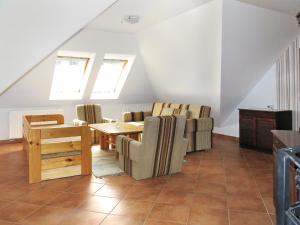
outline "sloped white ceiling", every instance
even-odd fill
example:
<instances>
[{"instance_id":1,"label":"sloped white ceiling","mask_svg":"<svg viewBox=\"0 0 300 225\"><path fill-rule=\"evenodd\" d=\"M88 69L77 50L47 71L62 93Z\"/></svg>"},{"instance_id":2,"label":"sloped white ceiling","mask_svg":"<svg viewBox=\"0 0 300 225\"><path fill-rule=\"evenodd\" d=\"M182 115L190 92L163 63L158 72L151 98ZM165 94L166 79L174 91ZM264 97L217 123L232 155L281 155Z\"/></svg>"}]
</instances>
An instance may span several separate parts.
<instances>
[{"instance_id":1,"label":"sloped white ceiling","mask_svg":"<svg viewBox=\"0 0 300 225\"><path fill-rule=\"evenodd\" d=\"M84 96L82 100L68 101L63 100L57 101L50 101L49 99L55 64L56 56L56 52L52 54L21 79L0 97L0 105L2 108L37 107L62 106L73 105L81 103L94 102L103 104L138 103L153 102L156 98L148 79L139 51L138 45L135 36L131 34L125 34L106 32L98 30L89 29L85 29L60 48L60 50L95 53L96 55L94 63ZM93 101L89 99L99 70L102 63L103 58L106 53L127 54L137 56L118 99L116 100L95 100Z\"/></svg>"},{"instance_id":2,"label":"sloped white ceiling","mask_svg":"<svg viewBox=\"0 0 300 225\"><path fill-rule=\"evenodd\" d=\"M53 51L100 14L116 0L87 0L83 1L79 0L29 0L25 1L21 0L7 0L5 1L0 1L0 24L1 30L0 53L0 74L1 78L0 87L0 95L4 91Z\"/></svg>"},{"instance_id":3,"label":"sloped white ceiling","mask_svg":"<svg viewBox=\"0 0 300 225\"><path fill-rule=\"evenodd\" d=\"M153 25L180 14L186 11L212 0L148 0L120 0L98 18L93 22L89 26L89 28L109 30L109 31L126 32L134 33ZM139 23L135 24L122 23L122 20L125 15L138 15L141 19Z\"/></svg>"},{"instance_id":4,"label":"sloped white ceiling","mask_svg":"<svg viewBox=\"0 0 300 225\"><path fill-rule=\"evenodd\" d=\"M283 51L297 36L300 30L295 17L258 7L248 4L233 0L224 0L223 21L222 50L221 99L221 119L223 122L235 108L246 96L256 84L275 62Z\"/></svg>"},{"instance_id":5,"label":"sloped white ceiling","mask_svg":"<svg viewBox=\"0 0 300 225\"><path fill-rule=\"evenodd\" d=\"M288 14L292 16L296 16L298 12L299 14L300 8L300 1L298 0L240 0L238 1L244 2L268 9L274 10L277 11Z\"/></svg>"}]
</instances>

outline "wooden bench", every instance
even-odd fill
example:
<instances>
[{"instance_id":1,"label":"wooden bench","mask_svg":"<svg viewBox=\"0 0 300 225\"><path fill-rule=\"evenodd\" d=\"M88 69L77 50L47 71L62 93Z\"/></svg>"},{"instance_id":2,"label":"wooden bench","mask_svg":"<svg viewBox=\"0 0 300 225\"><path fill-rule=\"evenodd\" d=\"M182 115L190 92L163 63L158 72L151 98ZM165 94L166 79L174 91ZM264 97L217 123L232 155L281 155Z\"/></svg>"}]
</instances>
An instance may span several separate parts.
<instances>
[{"instance_id":1,"label":"wooden bench","mask_svg":"<svg viewBox=\"0 0 300 225\"><path fill-rule=\"evenodd\" d=\"M81 175L90 175L92 170L91 161L91 138L90 129L86 126L76 126L64 124L64 119L63 115L56 114L54 115L28 115L23 117L23 146L25 151L27 151L29 170L29 183L37 183L46 180Z\"/></svg>"}]
</instances>

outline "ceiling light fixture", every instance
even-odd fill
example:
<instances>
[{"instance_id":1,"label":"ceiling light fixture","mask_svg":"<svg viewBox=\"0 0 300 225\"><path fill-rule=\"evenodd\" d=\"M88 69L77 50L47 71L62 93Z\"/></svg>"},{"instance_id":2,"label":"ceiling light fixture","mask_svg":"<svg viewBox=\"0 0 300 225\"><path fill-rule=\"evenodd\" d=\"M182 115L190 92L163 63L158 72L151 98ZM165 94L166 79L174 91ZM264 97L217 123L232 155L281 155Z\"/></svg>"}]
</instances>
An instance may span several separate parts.
<instances>
[{"instance_id":1,"label":"ceiling light fixture","mask_svg":"<svg viewBox=\"0 0 300 225\"><path fill-rule=\"evenodd\" d=\"M140 16L136 15L127 15L125 16L124 16L121 22L123 23L123 22L131 24L135 24L139 22L140 20Z\"/></svg>"}]
</instances>

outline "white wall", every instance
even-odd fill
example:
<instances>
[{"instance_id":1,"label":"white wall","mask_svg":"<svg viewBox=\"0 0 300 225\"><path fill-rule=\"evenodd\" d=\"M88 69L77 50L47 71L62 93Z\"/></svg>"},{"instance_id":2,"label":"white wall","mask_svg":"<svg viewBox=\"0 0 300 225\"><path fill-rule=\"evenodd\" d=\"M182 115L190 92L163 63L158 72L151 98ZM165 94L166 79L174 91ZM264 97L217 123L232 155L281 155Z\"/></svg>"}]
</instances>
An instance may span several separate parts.
<instances>
[{"instance_id":1,"label":"white wall","mask_svg":"<svg viewBox=\"0 0 300 225\"><path fill-rule=\"evenodd\" d=\"M272 105L275 109L277 108L276 85L276 65L274 64L258 83L255 86L242 101L221 126L214 128L214 133L218 133L227 135L232 136L239 137L239 113L238 108L264 108L266 109L268 105Z\"/></svg>"},{"instance_id":2,"label":"white wall","mask_svg":"<svg viewBox=\"0 0 300 225\"><path fill-rule=\"evenodd\" d=\"M64 106L60 105L62 106L41 107L37 107L15 108L0 108L0 122L1 126L0 133L0 140L7 140L10 138L9 135L9 112L12 111L16 111L21 110L19 111L29 110L27 111L36 110L59 109L63 109L64 113L65 121L65 123L70 124L72 124L72 120L76 118L75 105L70 105ZM116 119L121 122L121 117L123 112L134 111L151 111L152 105L152 103L146 103L142 104L102 104L102 110L103 116L109 118Z\"/></svg>"},{"instance_id":3,"label":"white wall","mask_svg":"<svg viewBox=\"0 0 300 225\"><path fill-rule=\"evenodd\" d=\"M150 81L158 98L162 101L183 103L206 104L212 106L214 116L218 117L220 90L221 49L222 21L222 0L214 0L170 19L164 21L139 33L138 38L142 56L149 76Z\"/></svg>"},{"instance_id":4,"label":"white wall","mask_svg":"<svg viewBox=\"0 0 300 225\"><path fill-rule=\"evenodd\" d=\"M282 13L262 8L234 0L224 0L223 19L222 52L221 99L221 119L223 123L230 114L247 95L270 68L288 45L296 38L300 31L298 24L294 16L290 16Z\"/></svg>"},{"instance_id":5,"label":"white wall","mask_svg":"<svg viewBox=\"0 0 300 225\"><path fill-rule=\"evenodd\" d=\"M76 0L45 0L41 1L35 0L30 0L24 1L18 0L0 1L0 23L1 31L0 54L0 72L1 76L0 87L0 94L7 88L20 78L33 67L70 37L81 29L113 3L116 0L88 0L84 1Z\"/></svg>"}]
</instances>

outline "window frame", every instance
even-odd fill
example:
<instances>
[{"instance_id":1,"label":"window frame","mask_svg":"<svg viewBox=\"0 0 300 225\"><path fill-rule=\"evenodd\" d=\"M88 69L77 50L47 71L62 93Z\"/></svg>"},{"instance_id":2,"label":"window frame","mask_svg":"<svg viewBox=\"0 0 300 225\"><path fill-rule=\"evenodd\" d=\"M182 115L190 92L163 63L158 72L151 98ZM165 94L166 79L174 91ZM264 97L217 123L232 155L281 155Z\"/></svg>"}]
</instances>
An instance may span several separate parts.
<instances>
[{"instance_id":1,"label":"window frame","mask_svg":"<svg viewBox=\"0 0 300 225\"><path fill-rule=\"evenodd\" d=\"M127 79L132 67L136 57L135 55L114 54L105 54L101 65L96 76L96 80L91 92L90 99L93 100L99 100L114 99L118 99L121 92ZM99 92L95 92L96 87L98 79L100 79L101 73L101 68L106 60L108 60L115 61L113 60L120 61L125 61L122 71L119 76L120 76L115 86L115 90L113 92L107 93Z\"/></svg>"},{"instance_id":2,"label":"window frame","mask_svg":"<svg viewBox=\"0 0 300 225\"><path fill-rule=\"evenodd\" d=\"M49 100L53 101L56 100L80 100L83 98L88 81L90 77L96 53L79 52L67 51L58 51L57 55L56 55L54 68L53 73L53 78L50 93ZM83 74L83 79L82 79L80 88L78 93L60 93L59 91L55 90L55 76L56 62L58 58L67 59L82 59L86 60L86 61Z\"/></svg>"}]
</instances>

